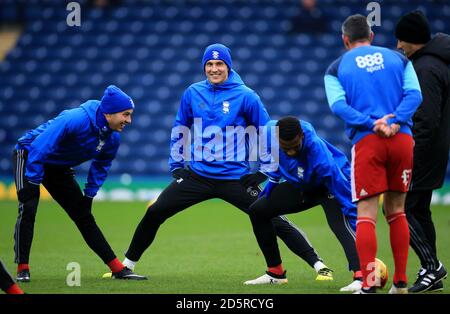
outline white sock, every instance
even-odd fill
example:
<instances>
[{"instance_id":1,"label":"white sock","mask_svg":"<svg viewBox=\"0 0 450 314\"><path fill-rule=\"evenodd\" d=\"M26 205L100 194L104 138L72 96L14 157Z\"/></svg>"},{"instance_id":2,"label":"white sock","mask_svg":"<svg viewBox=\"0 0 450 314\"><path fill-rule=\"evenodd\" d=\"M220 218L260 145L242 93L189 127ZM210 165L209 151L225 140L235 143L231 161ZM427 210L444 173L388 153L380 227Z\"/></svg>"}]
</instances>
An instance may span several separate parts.
<instances>
[{"instance_id":1,"label":"white sock","mask_svg":"<svg viewBox=\"0 0 450 314\"><path fill-rule=\"evenodd\" d=\"M320 269L327 268L327 267L323 262L319 261L318 261L314 264L314 268L317 273Z\"/></svg>"},{"instance_id":2,"label":"white sock","mask_svg":"<svg viewBox=\"0 0 450 314\"><path fill-rule=\"evenodd\" d=\"M135 266L137 262L132 261L127 258L125 258L124 262L123 260L123 265L130 269L130 270L134 270Z\"/></svg>"}]
</instances>

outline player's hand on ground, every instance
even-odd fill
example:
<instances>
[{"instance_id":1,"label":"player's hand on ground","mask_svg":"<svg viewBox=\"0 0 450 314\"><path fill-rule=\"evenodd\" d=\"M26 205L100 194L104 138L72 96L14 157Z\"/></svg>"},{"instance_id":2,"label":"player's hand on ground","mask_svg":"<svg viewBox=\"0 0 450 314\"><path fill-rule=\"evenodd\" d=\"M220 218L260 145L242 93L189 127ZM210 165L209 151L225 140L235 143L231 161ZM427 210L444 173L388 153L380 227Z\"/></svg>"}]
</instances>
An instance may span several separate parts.
<instances>
[{"instance_id":1,"label":"player's hand on ground","mask_svg":"<svg viewBox=\"0 0 450 314\"><path fill-rule=\"evenodd\" d=\"M240 182L245 188L252 187L257 187L267 179L266 175L259 171L257 171L257 172L244 175L240 177Z\"/></svg>"},{"instance_id":2,"label":"player's hand on ground","mask_svg":"<svg viewBox=\"0 0 450 314\"><path fill-rule=\"evenodd\" d=\"M39 197L40 189L40 185L38 184L31 183L27 180L24 180L24 183L23 188L18 191L18 198L21 203L25 203L34 198L38 198Z\"/></svg>"}]
</instances>

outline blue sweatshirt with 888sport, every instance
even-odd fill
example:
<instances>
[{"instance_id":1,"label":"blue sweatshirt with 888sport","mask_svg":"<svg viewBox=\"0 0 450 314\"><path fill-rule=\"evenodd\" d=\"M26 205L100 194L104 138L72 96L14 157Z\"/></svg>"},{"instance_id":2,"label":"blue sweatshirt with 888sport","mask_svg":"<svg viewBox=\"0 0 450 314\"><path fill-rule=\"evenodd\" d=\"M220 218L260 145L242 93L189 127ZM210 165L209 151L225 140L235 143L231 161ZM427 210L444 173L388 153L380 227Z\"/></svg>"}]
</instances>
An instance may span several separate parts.
<instances>
[{"instance_id":1,"label":"blue sweatshirt with 888sport","mask_svg":"<svg viewBox=\"0 0 450 314\"><path fill-rule=\"evenodd\" d=\"M25 149L28 153L25 176L31 183L38 184L42 182L44 174L44 166L49 165L55 167L73 167L92 159L92 161L84 191L87 196L94 197L104 182L120 144L120 136L118 132L113 131L108 127L106 119L99 108L101 101L89 100L77 108L63 111L55 118L28 132L17 141L16 150Z\"/></svg>"},{"instance_id":2,"label":"blue sweatshirt with 888sport","mask_svg":"<svg viewBox=\"0 0 450 314\"><path fill-rule=\"evenodd\" d=\"M346 132L353 145L367 135L372 134L375 121L387 114L394 113L395 117L390 119L389 123L399 123L401 132L411 135L412 121L412 116L422 101L422 97L419 82L411 62L406 57L395 51L381 47L367 45L354 48L348 51L330 65L324 78L327 97L330 108L337 115L346 122Z\"/></svg>"}]
</instances>

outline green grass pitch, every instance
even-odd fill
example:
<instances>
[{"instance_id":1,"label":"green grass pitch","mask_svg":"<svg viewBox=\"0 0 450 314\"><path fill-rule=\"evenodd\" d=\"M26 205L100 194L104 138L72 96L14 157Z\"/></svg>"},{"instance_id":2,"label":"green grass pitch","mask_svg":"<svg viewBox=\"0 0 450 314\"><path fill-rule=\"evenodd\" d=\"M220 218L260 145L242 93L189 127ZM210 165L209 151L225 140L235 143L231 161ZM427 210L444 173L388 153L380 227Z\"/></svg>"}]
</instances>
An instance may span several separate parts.
<instances>
[{"instance_id":1,"label":"green grass pitch","mask_svg":"<svg viewBox=\"0 0 450 314\"><path fill-rule=\"evenodd\" d=\"M244 286L243 281L261 276L265 270L264 260L255 240L248 217L237 209L220 200L212 200L195 206L171 218L161 227L153 244L144 254L136 269L136 273L148 275L150 280L140 282L105 279L100 278L108 269L96 255L87 247L75 226L61 208L54 202L41 201L38 210L30 261L32 282L20 284L27 293L113 293L222 294L284 294L339 293L339 288L349 283L351 279L343 251L327 224L322 209L318 207L302 213L287 216L304 230L327 265L334 270L335 281L315 282L315 273L307 264L292 253L280 241L283 263L288 272L289 284L280 286ZM136 227L146 210L146 202L95 202L93 208L94 216L120 261ZM1 201L0 206L0 256L10 271L16 273L13 261L13 234L17 210L15 202ZM450 208L445 206L433 206L433 215L437 230L439 256L443 263L450 269ZM378 255L386 264L390 272L390 278L386 288L382 292L386 293L392 283L393 263L390 250L387 223L380 215L377 228L378 240ZM81 267L81 286L69 287L66 283L66 278L70 271L65 268L69 262L77 262ZM411 249L408 270L409 281L413 283L419 262ZM449 283L446 279L444 293L450 293Z\"/></svg>"}]
</instances>

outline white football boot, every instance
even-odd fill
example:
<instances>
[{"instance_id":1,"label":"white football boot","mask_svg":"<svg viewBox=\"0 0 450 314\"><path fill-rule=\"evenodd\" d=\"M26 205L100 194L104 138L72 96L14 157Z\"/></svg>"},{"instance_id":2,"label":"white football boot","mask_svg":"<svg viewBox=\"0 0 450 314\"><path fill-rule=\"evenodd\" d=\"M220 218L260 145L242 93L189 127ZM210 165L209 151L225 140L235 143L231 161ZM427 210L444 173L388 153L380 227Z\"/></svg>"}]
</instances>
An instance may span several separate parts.
<instances>
[{"instance_id":1,"label":"white football boot","mask_svg":"<svg viewBox=\"0 0 450 314\"><path fill-rule=\"evenodd\" d=\"M253 280L249 280L244 282L244 285L251 285L270 284L286 284L288 283L288 279L286 277L286 273L285 271L283 275L277 275L269 272L265 272L267 273Z\"/></svg>"},{"instance_id":2,"label":"white football boot","mask_svg":"<svg viewBox=\"0 0 450 314\"><path fill-rule=\"evenodd\" d=\"M350 284L346 286L341 288L340 291L343 292L355 292L361 290L362 286L362 281L360 280L354 280L354 281L350 283Z\"/></svg>"}]
</instances>

